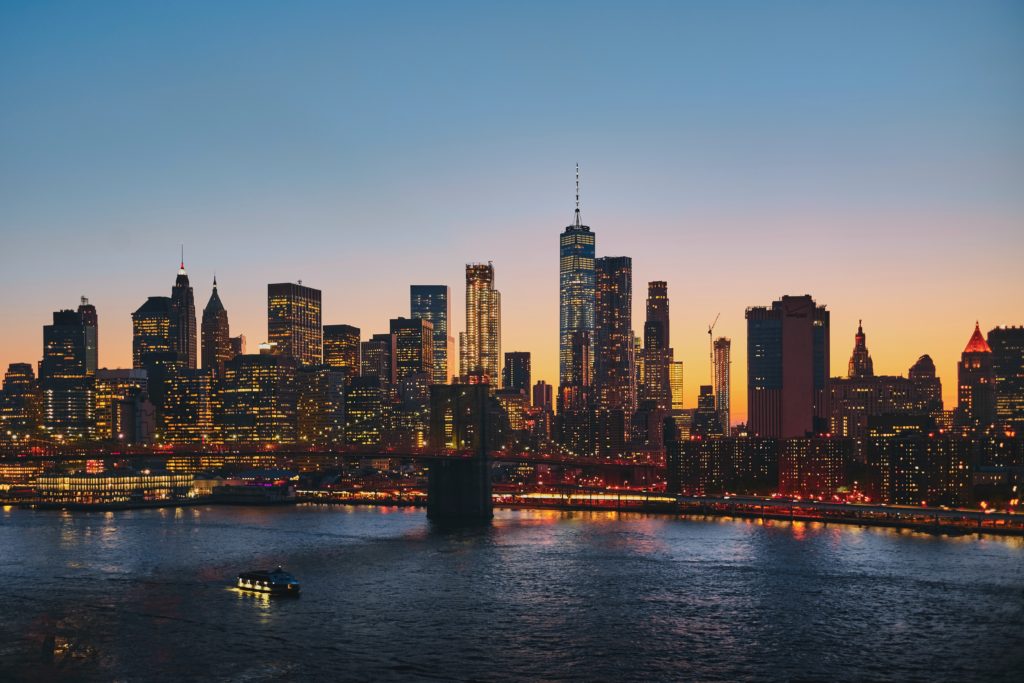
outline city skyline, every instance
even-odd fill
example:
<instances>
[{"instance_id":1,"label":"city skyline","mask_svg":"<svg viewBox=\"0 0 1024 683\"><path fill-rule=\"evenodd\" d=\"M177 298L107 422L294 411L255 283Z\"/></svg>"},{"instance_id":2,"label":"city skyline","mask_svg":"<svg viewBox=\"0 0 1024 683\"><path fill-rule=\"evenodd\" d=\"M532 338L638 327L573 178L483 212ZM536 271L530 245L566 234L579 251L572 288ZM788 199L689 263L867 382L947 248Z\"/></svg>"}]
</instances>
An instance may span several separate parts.
<instances>
[{"instance_id":1,"label":"city skyline","mask_svg":"<svg viewBox=\"0 0 1024 683\"><path fill-rule=\"evenodd\" d=\"M0 277L8 336L0 347L0 364L38 361L42 325L86 295L100 312L100 367L129 367L132 312L149 296L166 296L182 242L196 300L206 302L215 272L234 335L245 334L251 351L266 337L264 289L270 282L304 282L324 292L323 323L355 325L367 338L407 311L409 284L444 284L453 292L451 331L465 330L462 275L466 263L493 261L502 285L502 348L530 350L534 376L558 387L557 235L573 221L573 164L581 162L581 217L597 236L597 254L633 258L633 321L644 320L642 287L649 281L667 280L673 297L672 338L676 358L685 361L685 405L693 407L708 371L706 327L721 312L715 333L733 339L732 420L743 421L746 407L745 308L787 295L810 294L832 314L831 368L840 375L859 319L870 335L877 374L904 374L922 353L934 358L947 405L953 405L956 362L976 319L984 329L1020 323L1024 278L1015 256L1021 244L1024 96L1017 85L1021 7L995 3L979 10L941 2L924 14L913 7L821 8L815 14L751 4L743 14L713 7L653 6L622 27L613 8L526 7L495 12L407 7L408 22L398 26L374 11L312 4L284 16L272 10L239 12L228 3L214 7L67 8L57 18L30 6L3 11L0 76L10 103L0 135L0 228L5 240ZM603 53L550 50L578 30L605 47ZM256 36L280 46L272 55L255 50ZM735 34L739 47L725 51L714 37ZM324 41L335 30L349 39Z\"/></svg>"}]
</instances>

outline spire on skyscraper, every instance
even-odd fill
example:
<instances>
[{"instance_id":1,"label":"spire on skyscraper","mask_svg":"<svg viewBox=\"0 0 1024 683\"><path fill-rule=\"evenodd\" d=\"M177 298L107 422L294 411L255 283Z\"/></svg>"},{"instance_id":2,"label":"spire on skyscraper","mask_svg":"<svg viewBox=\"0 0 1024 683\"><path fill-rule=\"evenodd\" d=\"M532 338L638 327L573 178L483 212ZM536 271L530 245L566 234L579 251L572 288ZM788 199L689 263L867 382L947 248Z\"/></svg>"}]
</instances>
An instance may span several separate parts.
<instances>
[{"instance_id":1,"label":"spire on skyscraper","mask_svg":"<svg viewBox=\"0 0 1024 683\"><path fill-rule=\"evenodd\" d=\"M179 275L186 274L184 263L184 258L183 243L181 246L181 257L179 269Z\"/></svg>"},{"instance_id":2,"label":"spire on skyscraper","mask_svg":"<svg viewBox=\"0 0 1024 683\"><path fill-rule=\"evenodd\" d=\"M575 219L574 223L575 227L581 227L580 200L580 181L579 164L577 161L576 166L576 198Z\"/></svg>"}]
</instances>

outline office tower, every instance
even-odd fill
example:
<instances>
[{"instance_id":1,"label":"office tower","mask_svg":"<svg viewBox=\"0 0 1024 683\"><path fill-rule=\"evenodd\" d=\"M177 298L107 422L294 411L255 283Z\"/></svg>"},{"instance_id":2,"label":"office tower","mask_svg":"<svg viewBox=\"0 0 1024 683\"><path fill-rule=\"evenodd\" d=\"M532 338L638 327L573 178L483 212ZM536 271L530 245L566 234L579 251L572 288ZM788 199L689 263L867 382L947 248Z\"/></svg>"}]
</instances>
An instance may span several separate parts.
<instances>
[{"instance_id":1,"label":"office tower","mask_svg":"<svg viewBox=\"0 0 1024 683\"><path fill-rule=\"evenodd\" d=\"M224 363L234 357L229 329L228 314L222 303L218 293L216 278L214 278L212 292L209 300L203 311L201 327L202 347L202 370L213 371L216 376L222 376Z\"/></svg>"},{"instance_id":2,"label":"office tower","mask_svg":"<svg viewBox=\"0 0 1024 683\"><path fill-rule=\"evenodd\" d=\"M76 441L89 438L92 426L91 386L88 380L88 328L81 312L74 310L61 310L53 313L53 323L43 327L43 357L39 367L39 374L43 405L43 426L50 437L65 442Z\"/></svg>"},{"instance_id":3,"label":"office tower","mask_svg":"<svg viewBox=\"0 0 1024 683\"><path fill-rule=\"evenodd\" d=\"M829 313L824 306L817 306L810 295L784 296L769 307L750 307L746 313L748 336L748 428L752 435L775 438L789 438L800 437L827 429L829 365Z\"/></svg>"},{"instance_id":4,"label":"office tower","mask_svg":"<svg viewBox=\"0 0 1024 683\"><path fill-rule=\"evenodd\" d=\"M322 363L322 349L321 294L320 290L303 286L300 280L299 284L287 283L268 284L268 341L272 344L276 344L277 352L283 355L293 357L301 365L318 365Z\"/></svg>"},{"instance_id":5,"label":"office tower","mask_svg":"<svg viewBox=\"0 0 1024 683\"><path fill-rule=\"evenodd\" d=\"M383 384L394 384L396 379L393 359L396 355L394 335L382 333L373 335L371 339L361 344L361 376L368 377L375 377Z\"/></svg>"},{"instance_id":6,"label":"office tower","mask_svg":"<svg viewBox=\"0 0 1024 683\"><path fill-rule=\"evenodd\" d=\"M590 367L584 372L573 366L592 361L572 355L582 347L575 339L578 333L592 335L594 328L595 285L596 281L595 266L595 234L581 222L579 192L579 170L577 164L576 189L576 206L573 224L566 227L560 236L560 320L559 385L571 385L573 376L590 375Z\"/></svg>"},{"instance_id":7,"label":"office tower","mask_svg":"<svg viewBox=\"0 0 1024 683\"><path fill-rule=\"evenodd\" d=\"M606 455L617 453L624 447L631 418L636 409L634 350L634 336L631 323L632 301L631 291L632 279L632 266L630 257L604 257L596 260L595 335L596 340L594 358L597 419L595 427L599 432L595 435L599 452Z\"/></svg>"},{"instance_id":8,"label":"office tower","mask_svg":"<svg viewBox=\"0 0 1024 683\"><path fill-rule=\"evenodd\" d=\"M399 380L397 386L397 401L393 406L391 423L395 430L391 443L404 448L422 448L427 445L430 410L430 387L433 383L433 374L422 371L407 374ZM430 323L424 319L423 323Z\"/></svg>"},{"instance_id":9,"label":"office tower","mask_svg":"<svg viewBox=\"0 0 1024 683\"><path fill-rule=\"evenodd\" d=\"M132 314L133 334L133 368L144 368L147 364L147 356L156 353L164 354L173 351L171 340L171 324L172 314L171 299L167 297L150 297Z\"/></svg>"},{"instance_id":10,"label":"office tower","mask_svg":"<svg viewBox=\"0 0 1024 683\"><path fill-rule=\"evenodd\" d=\"M80 311L66 310L53 312L53 324L43 326L43 356L40 366L40 379L82 379L93 372L89 372L90 352L88 344L90 330L95 341L95 312L92 313L92 325L88 326Z\"/></svg>"},{"instance_id":11,"label":"office tower","mask_svg":"<svg viewBox=\"0 0 1024 683\"><path fill-rule=\"evenodd\" d=\"M995 388L996 416L1000 423L1008 424L1014 427L1019 434L1024 427L1024 327L996 327L988 333L988 343L992 351L993 368L995 376Z\"/></svg>"},{"instance_id":12,"label":"office tower","mask_svg":"<svg viewBox=\"0 0 1024 683\"><path fill-rule=\"evenodd\" d=\"M486 376L491 384L496 384L499 377L501 356L500 293L494 289L494 269L492 264L466 264L466 328L463 354L461 359L460 375L482 372Z\"/></svg>"},{"instance_id":13,"label":"office tower","mask_svg":"<svg viewBox=\"0 0 1024 683\"><path fill-rule=\"evenodd\" d=\"M866 336L863 331L862 325L862 321L858 321L858 328L855 338L855 345L849 363L848 378L856 378L871 377L874 375L873 370L873 362L866 346Z\"/></svg>"},{"instance_id":14,"label":"office tower","mask_svg":"<svg viewBox=\"0 0 1024 683\"><path fill-rule=\"evenodd\" d=\"M594 352L595 384L597 391L597 404L600 409L619 409L630 413L635 410L635 372L633 352L634 337L631 323L632 301L631 291L632 279L632 266L630 257L604 257L596 260L595 337L596 341Z\"/></svg>"},{"instance_id":15,"label":"office tower","mask_svg":"<svg viewBox=\"0 0 1024 683\"><path fill-rule=\"evenodd\" d=\"M220 441L238 443L293 442L295 438L297 401L296 382L298 368L296 360L292 356L276 354L247 354L237 356L225 363L220 395L221 411L214 424Z\"/></svg>"},{"instance_id":16,"label":"office tower","mask_svg":"<svg viewBox=\"0 0 1024 683\"><path fill-rule=\"evenodd\" d=\"M720 337L713 342L715 408L719 415L724 436L729 436L731 432L730 425L731 401L731 342L729 338Z\"/></svg>"},{"instance_id":17,"label":"office tower","mask_svg":"<svg viewBox=\"0 0 1024 683\"><path fill-rule=\"evenodd\" d=\"M669 367L669 381L671 392L671 411L680 411L684 409L684 399L683 395L684 387L684 368L683 361L673 361Z\"/></svg>"},{"instance_id":18,"label":"office tower","mask_svg":"<svg viewBox=\"0 0 1024 683\"><path fill-rule=\"evenodd\" d=\"M16 442L26 440L33 436L37 436L42 425L42 408L41 399L36 383L35 374L31 363L11 363L4 377L2 393L0 393L0 442Z\"/></svg>"},{"instance_id":19,"label":"office tower","mask_svg":"<svg viewBox=\"0 0 1024 683\"><path fill-rule=\"evenodd\" d=\"M350 367L336 368L329 365L321 366L304 366L298 370L296 383L297 387L297 442L318 447L341 445L345 443L345 425L344 396L346 383L352 379ZM326 333L325 335L325 357L327 353ZM331 326L325 326L325 330Z\"/></svg>"},{"instance_id":20,"label":"office tower","mask_svg":"<svg viewBox=\"0 0 1024 683\"><path fill-rule=\"evenodd\" d=\"M246 353L246 340L245 335L238 335L237 337L229 337L231 353L231 357L244 354Z\"/></svg>"},{"instance_id":21,"label":"office tower","mask_svg":"<svg viewBox=\"0 0 1024 683\"><path fill-rule=\"evenodd\" d=\"M410 317L428 320L433 324L434 336L434 368L433 383L444 384L448 383L454 371L455 342L450 330L451 310L450 291L447 285L410 285Z\"/></svg>"},{"instance_id":22,"label":"office tower","mask_svg":"<svg viewBox=\"0 0 1024 683\"><path fill-rule=\"evenodd\" d=\"M350 325L340 324L338 325L326 325L323 329L323 363L333 368L342 369L347 369L350 377L360 373L360 348L361 342L360 329Z\"/></svg>"},{"instance_id":23,"label":"office tower","mask_svg":"<svg viewBox=\"0 0 1024 683\"><path fill-rule=\"evenodd\" d=\"M94 418L94 438L100 441L125 442L132 443L128 438L133 430L126 428L124 417L126 413L124 403L133 403L137 400L144 400L148 387L147 371L140 369L98 369L93 382Z\"/></svg>"},{"instance_id":24,"label":"office tower","mask_svg":"<svg viewBox=\"0 0 1024 683\"><path fill-rule=\"evenodd\" d=\"M429 377L434 378L434 332L432 324L429 320L418 318L398 318L390 320L390 334L394 340L394 381L398 382L413 374L426 373Z\"/></svg>"},{"instance_id":25,"label":"office tower","mask_svg":"<svg viewBox=\"0 0 1024 683\"><path fill-rule=\"evenodd\" d=\"M188 368L184 368L166 378L164 385L164 394L160 413L161 425L159 440L165 443L203 443L209 440L213 431L212 390L212 372Z\"/></svg>"},{"instance_id":26,"label":"office tower","mask_svg":"<svg viewBox=\"0 0 1024 683\"><path fill-rule=\"evenodd\" d=\"M385 389L377 375L365 375L353 379L345 393L346 443L351 445L380 446L387 419L386 413L390 408Z\"/></svg>"},{"instance_id":27,"label":"office tower","mask_svg":"<svg viewBox=\"0 0 1024 683\"><path fill-rule=\"evenodd\" d=\"M539 380L533 387L533 407L540 408L549 411L553 410L553 387L543 380Z\"/></svg>"},{"instance_id":28,"label":"office tower","mask_svg":"<svg viewBox=\"0 0 1024 683\"><path fill-rule=\"evenodd\" d=\"M673 361L673 354L669 340L669 302L667 292L667 283L663 281L654 281L649 283L646 307L647 318L644 327L644 336L642 382L640 389L640 398L655 410L669 410L671 406L670 368Z\"/></svg>"},{"instance_id":29,"label":"office tower","mask_svg":"<svg viewBox=\"0 0 1024 683\"><path fill-rule=\"evenodd\" d=\"M996 414L995 389L995 375L992 350L981 333L978 323L963 352L958 367L958 412L962 424L984 429L995 422Z\"/></svg>"},{"instance_id":30,"label":"office tower","mask_svg":"<svg viewBox=\"0 0 1024 683\"><path fill-rule=\"evenodd\" d=\"M520 390L525 396L529 391L531 386L531 352L506 352L504 356L505 360L502 387L506 389Z\"/></svg>"},{"instance_id":31,"label":"office tower","mask_svg":"<svg viewBox=\"0 0 1024 683\"><path fill-rule=\"evenodd\" d=\"M171 296L171 315L170 336L172 349L178 353L185 368L194 369L198 367L196 318L194 296L184 264L182 259Z\"/></svg>"},{"instance_id":32,"label":"office tower","mask_svg":"<svg viewBox=\"0 0 1024 683\"><path fill-rule=\"evenodd\" d=\"M81 318L85 337L85 358L86 374L91 376L95 374L98 368L98 318L95 306L90 304L88 298L82 296L80 302L78 313Z\"/></svg>"}]
</instances>

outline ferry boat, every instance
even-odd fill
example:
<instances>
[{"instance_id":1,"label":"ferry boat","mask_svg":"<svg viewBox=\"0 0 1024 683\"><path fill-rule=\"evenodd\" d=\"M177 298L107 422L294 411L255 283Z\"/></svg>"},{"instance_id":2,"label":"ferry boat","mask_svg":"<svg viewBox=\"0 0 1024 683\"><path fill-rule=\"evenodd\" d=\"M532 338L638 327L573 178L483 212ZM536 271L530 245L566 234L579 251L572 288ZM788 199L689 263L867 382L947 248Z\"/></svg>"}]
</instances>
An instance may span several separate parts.
<instances>
[{"instance_id":1,"label":"ferry boat","mask_svg":"<svg viewBox=\"0 0 1024 683\"><path fill-rule=\"evenodd\" d=\"M298 596L301 589L300 583L290 574L285 572L280 566L273 570L261 570L239 573L236 586L241 590L278 595L285 595Z\"/></svg>"}]
</instances>

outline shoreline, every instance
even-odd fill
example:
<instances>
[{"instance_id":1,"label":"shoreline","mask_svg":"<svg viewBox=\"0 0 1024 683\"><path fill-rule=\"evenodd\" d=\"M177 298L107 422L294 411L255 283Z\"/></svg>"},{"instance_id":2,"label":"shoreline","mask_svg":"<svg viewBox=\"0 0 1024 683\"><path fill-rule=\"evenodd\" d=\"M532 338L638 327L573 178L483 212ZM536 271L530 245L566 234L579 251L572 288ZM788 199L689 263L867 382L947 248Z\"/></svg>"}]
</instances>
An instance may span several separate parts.
<instances>
[{"instance_id":1,"label":"shoreline","mask_svg":"<svg viewBox=\"0 0 1024 683\"><path fill-rule=\"evenodd\" d=\"M813 523L863 527L899 529L928 535L953 537L974 536L1024 537L1024 528L1008 526L961 525L903 520L738 510L717 509L710 506L728 501L710 498L709 504L696 507L675 507L665 504L629 507L616 507L582 504L542 505L534 503L495 503L495 509L518 510L541 510L561 512L615 512L669 516L694 519L709 518ZM300 498L292 501L255 504L201 499L197 500L153 501L96 504L88 503L28 502L7 501L2 504L22 509L77 512L112 512L133 510L207 506L246 507L281 507L289 505L346 505L356 507L381 507L426 508L426 504L415 501L355 500Z\"/></svg>"}]
</instances>

